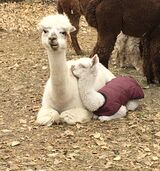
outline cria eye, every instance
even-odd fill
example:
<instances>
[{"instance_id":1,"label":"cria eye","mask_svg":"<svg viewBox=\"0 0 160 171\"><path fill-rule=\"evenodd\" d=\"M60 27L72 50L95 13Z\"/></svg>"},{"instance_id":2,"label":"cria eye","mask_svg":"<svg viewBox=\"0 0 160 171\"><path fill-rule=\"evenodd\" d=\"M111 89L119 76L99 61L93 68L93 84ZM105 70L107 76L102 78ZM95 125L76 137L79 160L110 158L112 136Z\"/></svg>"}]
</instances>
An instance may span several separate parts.
<instances>
[{"instance_id":1,"label":"cria eye","mask_svg":"<svg viewBox=\"0 0 160 171\"><path fill-rule=\"evenodd\" d=\"M66 31L62 31L61 34L66 35L67 35L67 32Z\"/></svg>"},{"instance_id":2,"label":"cria eye","mask_svg":"<svg viewBox=\"0 0 160 171\"><path fill-rule=\"evenodd\" d=\"M44 29L43 31L44 33L48 33L48 30Z\"/></svg>"},{"instance_id":3,"label":"cria eye","mask_svg":"<svg viewBox=\"0 0 160 171\"><path fill-rule=\"evenodd\" d=\"M78 65L82 68L86 68L87 67L82 64L80 64Z\"/></svg>"}]
</instances>

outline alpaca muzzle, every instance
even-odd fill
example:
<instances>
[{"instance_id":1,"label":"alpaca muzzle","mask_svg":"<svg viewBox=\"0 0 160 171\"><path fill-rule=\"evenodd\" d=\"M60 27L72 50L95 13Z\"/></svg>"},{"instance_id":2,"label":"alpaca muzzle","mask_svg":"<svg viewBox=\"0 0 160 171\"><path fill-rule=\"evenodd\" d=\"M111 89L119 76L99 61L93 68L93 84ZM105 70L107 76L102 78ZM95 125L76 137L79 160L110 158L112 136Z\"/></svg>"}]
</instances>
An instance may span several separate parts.
<instances>
[{"instance_id":1,"label":"alpaca muzzle","mask_svg":"<svg viewBox=\"0 0 160 171\"><path fill-rule=\"evenodd\" d=\"M49 39L49 43L52 48L57 48L58 46L58 44L57 37L50 37Z\"/></svg>"}]
</instances>

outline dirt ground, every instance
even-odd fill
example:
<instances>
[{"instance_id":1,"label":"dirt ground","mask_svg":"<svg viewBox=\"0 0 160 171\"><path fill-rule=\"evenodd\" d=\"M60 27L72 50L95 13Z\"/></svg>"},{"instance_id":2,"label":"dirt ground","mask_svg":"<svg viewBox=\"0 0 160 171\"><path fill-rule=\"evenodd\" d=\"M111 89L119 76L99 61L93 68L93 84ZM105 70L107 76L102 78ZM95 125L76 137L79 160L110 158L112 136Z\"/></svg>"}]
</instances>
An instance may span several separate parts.
<instances>
[{"instance_id":1,"label":"dirt ground","mask_svg":"<svg viewBox=\"0 0 160 171\"><path fill-rule=\"evenodd\" d=\"M36 24L42 16L50 14L55 12L55 6L52 4L48 5L44 4L10 3L6 4L0 4L0 13L2 16L0 19L0 171L57 171L61 170L66 171L128 171L132 170L143 171L160 171L160 87L155 87L147 88L145 78L133 69L121 69L110 66L110 69L116 74L131 75L138 80L140 84L144 87L145 97L141 102L140 107L134 112L129 112L127 117L122 119L102 123L99 121L94 120L89 123L71 126L64 124L48 127L38 126L34 124L36 115L41 104L41 100L45 83L49 73L47 56L41 44L40 36L36 28ZM79 34L79 43L87 56L96 42L96 32L87 25L82 17L81 26L81 30ZM69 48L67 53L68 59L73 58L77 58L73 49Z\"/></svg>"}]
</instances>

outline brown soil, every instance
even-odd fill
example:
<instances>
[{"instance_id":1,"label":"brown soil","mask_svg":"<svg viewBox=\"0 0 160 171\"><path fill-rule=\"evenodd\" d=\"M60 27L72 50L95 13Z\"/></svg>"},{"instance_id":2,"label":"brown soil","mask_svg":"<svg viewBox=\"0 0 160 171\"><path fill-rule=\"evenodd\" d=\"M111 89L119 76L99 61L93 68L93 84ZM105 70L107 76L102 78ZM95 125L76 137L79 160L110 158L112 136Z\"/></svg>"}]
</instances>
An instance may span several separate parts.
<instances>
[{"instance_id":1,"label":"brown soil","mask_svg":"<svg viewBox=\"0 0 160 171\"><path fill-rule=\"evenodd\" d=\"M129 170L152 171L160 171L160 87L156 87L146 88L145 78L136 71L131 69L122 69L111 67L110 68L116 75L120 74L131 75L138 80L140 84L144 87L145 97L141 102L139 109L134 112L130 112L126 118L102 123L99 121L92 121L89 123L72 126L64 124L47 127L37 126L34 124L37 112L41 104L41 100L45 83L48 77L48 65L47 56L41 44L40 36L36 30L36 22L43 16L55 12L55 5L43 5L38 3L34 4L20 3L18 4L12 3L0 4L0 12L2 16L0 20L0 86L0 171L60 171L104 171L108 170L113 171ZM81 26L81 30L79 36L79 41L87 56L96 42L96 32L89 28L82 17ZM77 58L73 49L69 48L67 55L68 59L73 58Z\"/></svg>"}]
</instances>

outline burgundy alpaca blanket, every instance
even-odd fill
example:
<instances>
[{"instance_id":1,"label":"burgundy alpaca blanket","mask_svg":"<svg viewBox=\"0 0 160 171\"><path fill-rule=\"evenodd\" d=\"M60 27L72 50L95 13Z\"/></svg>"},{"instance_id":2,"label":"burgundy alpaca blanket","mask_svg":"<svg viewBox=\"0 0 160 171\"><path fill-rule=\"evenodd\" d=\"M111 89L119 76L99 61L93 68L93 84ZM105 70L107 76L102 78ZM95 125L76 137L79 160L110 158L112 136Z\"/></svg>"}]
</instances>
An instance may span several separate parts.
<instances>
[{"instance_id":1,"label":"burgundy alpaca blanket","mask_svg":"<svg viewBox=\"0 0 160 171\"><path fill-rule=\"evenodd\" d=\"M139 99L144 98L144 94L142 89L135 79L131 78L133 77L120 76L116 78L115 78L109 82L97 92L101 93L105 98L105 102L103 106L102 106L96 111L93 113L99 116L109 116L113 115L118 111L121 106L122 105L126 105L129 100Z\"/></svg>"}]
</instances>

